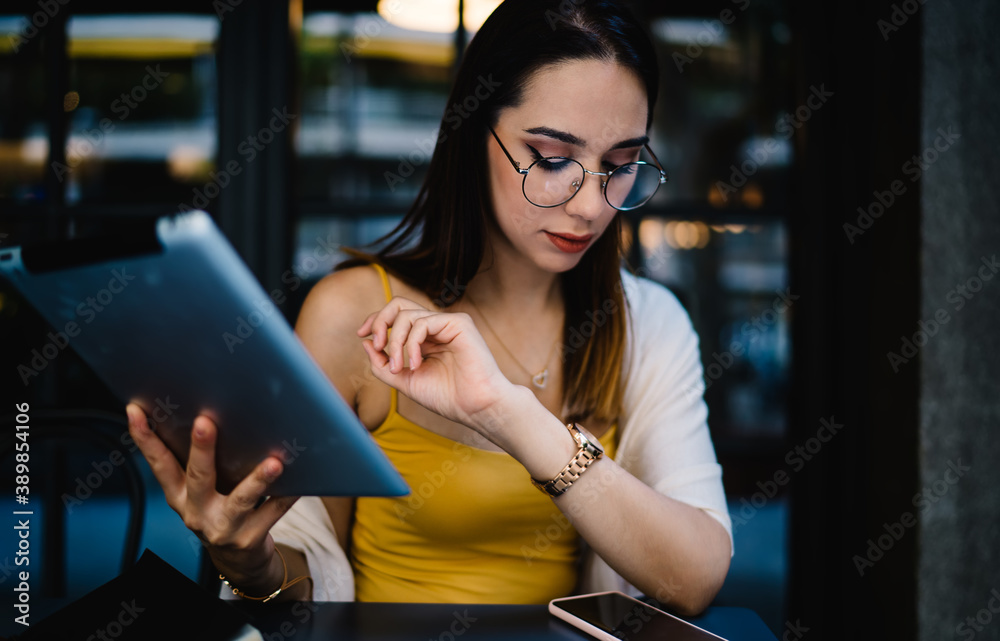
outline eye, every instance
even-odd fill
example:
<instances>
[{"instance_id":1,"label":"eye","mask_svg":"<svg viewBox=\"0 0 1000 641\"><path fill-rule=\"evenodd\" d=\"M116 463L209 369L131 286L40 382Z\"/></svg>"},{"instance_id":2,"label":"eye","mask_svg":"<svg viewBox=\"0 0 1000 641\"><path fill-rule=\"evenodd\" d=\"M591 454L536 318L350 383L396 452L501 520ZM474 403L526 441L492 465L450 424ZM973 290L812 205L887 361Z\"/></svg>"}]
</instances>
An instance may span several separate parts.
<instances>
[{"instance_id":1,"label":"eye","mask_svg":"<svg viewBox=\"0 0 1000 641\"><path fill-rule=\"evenodd\" d=\"M537 167L547 172L558 172L570 167L573 163L569 159L556 157L545 158L534 148L529 145L527 145L532 154L533 162L533 168Z\"/></svg>"},{"instance_id":2,"label":"eye","mask_svg":"<svg viewBox=\"0 0 1000 641\"><path fill-rule=\"evenodd\" d=\"M616 168L612 166L608 170L616 169L615 174L630 175L636 173L637 166L632 162L622 165L621 165Z\"/></svg>"},{"instance_id":3,"label":"eye","mask_svg":"<svg viewBox=\"0 0 1000 641\"><path fill-rule=\"evenodd\" d=\"M603 160L602 165L604 171L608 172L620 168L619 173L634 173L636 167L625 167L639 160L639 150L633 152L624 154L618 153L614 157Z\"/></svg>"}]
</instances>

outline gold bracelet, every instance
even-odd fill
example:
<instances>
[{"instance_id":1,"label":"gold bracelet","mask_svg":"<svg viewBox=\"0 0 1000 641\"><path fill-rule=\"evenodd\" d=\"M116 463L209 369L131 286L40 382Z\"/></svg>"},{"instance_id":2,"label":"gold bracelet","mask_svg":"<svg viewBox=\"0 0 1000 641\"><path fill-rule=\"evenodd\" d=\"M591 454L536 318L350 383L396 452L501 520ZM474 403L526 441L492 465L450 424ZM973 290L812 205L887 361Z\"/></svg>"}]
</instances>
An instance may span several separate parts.
<instances>
[{"instance_id":1,"label":"gold bracelet","mask_svg":"<svg viewBox=\"0 0 1000 641\"><path fill-rule=\"evenodd\" d=\"M278 554L283 566L283 578L281 586L275 591L269 595L262 597L258 597L250 596L233 586L225 576L220 573L219 577L225 585L232 589L233 594L244 599L264 602L268 602L276 597L283 591L304 580L312 578L306 575L298 577L287 583L287 565L280 549L276 546L274 551Z\"/></svg>"}]
</instances>

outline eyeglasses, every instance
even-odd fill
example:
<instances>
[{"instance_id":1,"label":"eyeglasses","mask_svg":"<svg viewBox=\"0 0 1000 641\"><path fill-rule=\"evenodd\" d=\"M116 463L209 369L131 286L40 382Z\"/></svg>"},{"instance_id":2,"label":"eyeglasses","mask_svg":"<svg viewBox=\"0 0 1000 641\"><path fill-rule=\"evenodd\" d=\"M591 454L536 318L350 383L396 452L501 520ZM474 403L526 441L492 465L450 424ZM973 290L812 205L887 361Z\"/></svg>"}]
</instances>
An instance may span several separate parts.
<instances>
[{"instance_id":1,"label":"eyeglasses","mask_svg":"<svg viewBox=\"0 0 1000 641\"><path fill-rule=\"evenodd\" d=\"M654 161L655 165L642 161L631 162L618 166L607 172L595 172L588 170L577 160L559 156L538 158L525 170L513 159L492 127L490 131L516 171L523 176L522 191L526 199L535 206L549 208L564 204L574 197L581 187L587 174L603 177L602 192L609 205L619 211L633 210L643 205L651 199L661 184L667 183L668 176L647 143L644 147Z\"/></svg>"}]
</instances>

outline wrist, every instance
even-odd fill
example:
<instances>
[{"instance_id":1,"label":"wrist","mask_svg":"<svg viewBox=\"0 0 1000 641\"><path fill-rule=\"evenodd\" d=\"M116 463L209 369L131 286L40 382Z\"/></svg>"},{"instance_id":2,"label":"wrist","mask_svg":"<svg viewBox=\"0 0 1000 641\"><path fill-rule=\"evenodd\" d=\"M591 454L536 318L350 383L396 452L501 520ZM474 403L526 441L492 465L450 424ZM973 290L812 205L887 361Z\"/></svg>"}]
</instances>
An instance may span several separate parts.
<instances>
[{"instance_id":1,"label":"wrist","mask_svg":"<svg viewBox=\"0 0 1000 641\"><path fill-rule=\"evenodd\" d=\"M534 479L549 479L559 473L578 450L577 444L560 419L551 413L528 388L514 385L514 390L492 409L492 422L487 425L491 431L482 431L488 438L506 451L523 465Z\"/></svg>"},{"instance_id":2,"label":"wrist","mask_svg":"<svg viewBox=\"0 0 1000 641\"><path fill-rule=\"evenodd\" d=\"M469 426L492 442L506 450L504 441L509 441L510 431L508 427L519 412L532 402L540 406L535 396L526 387L507 382L494 401L490 403L483 409L470 416Z\"/></svg>"},{"instance_id":3,"label":"wrist","mask_svg":"<svg viewBox=\"0 0 1000 641\"><path fill-rule=\"evenodd\" d=\"M271 552L266 560L262 558L251 564L245 563L233 563L232 559L221 560L212 555L212 559L221 576L230 584L228 589L237 588L242 592L251 595L266 595L272 593L281 586L284 574L284 566L275 546L271 548Z\"/></svg>"}]
</instances>

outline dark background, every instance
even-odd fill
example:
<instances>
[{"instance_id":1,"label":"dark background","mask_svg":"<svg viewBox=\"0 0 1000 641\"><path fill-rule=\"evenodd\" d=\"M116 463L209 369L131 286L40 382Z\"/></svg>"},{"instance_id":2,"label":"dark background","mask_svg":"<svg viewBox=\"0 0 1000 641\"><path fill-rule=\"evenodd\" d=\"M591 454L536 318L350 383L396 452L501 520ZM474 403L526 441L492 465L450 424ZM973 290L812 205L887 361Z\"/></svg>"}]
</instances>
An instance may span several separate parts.
<instances>
[{"instance_id":1,"label":"dark background","mask_svg":"<svg viewBox=\"0 0 1000 641\"><path fill-rule=\"evenodd\" d=\"M660 47L663 82L651 142L672 180L652 203L627 218L631 265L678 293L701 336L711 426L735 523L736 557L717 604L750 606L783 638L1000 638L999 614L988 611L991 590L1000 589L997 442L998 285L977 272L1000 248L1000 212L992 186L997 172L998 50L992 40L1000 9L987 1L802 3L763 1L636 3ZM375 14L373 2L244 2L221 14L208 2L149 3L124 15L114 3L67 4L15 48L8 26L0 56L0 246L109 233L135 220L176 212L181 204L207 208L266 288L288 288L283 314L293 323L304 293L334 262L316 248L369 242L392 226L414 195L423 171L419 143L439 122L462 32L430 37L401 31ZM25 382L16 370L47 342L48 325L8 286L0 282L0 330L4 347L4 405L28 401L34 410L124 411L70 349ZM77 595L114 575L121 547L103 533L120 515L125 476L116 472L75 517L47 513L45 523L70 528L66 539L46 540L50 588ZM144 543L191 575L198 575L197 547L151 488ZM108 454L75 446L41 454L54 473L31 481L59 496ZM241 144L283 107L299 117L250 161ZM123 119L120 95L140 84L150 66L168 73ZM195 198L234 160L243 168L203 206ZM20 11L38 23L39 4L15 2L1 10L10 25ZM412 157L414 174L392 189L383 177ZM129 17L134 33L120 34L100 18ZM789 308L771 314L780 291L799 296ZM764 161L749 165L745 184L732 181L737 167L755 157ZM820 442L822 420L840 427L828 442ZM292 291L281 278L292 270L305 285ZM110 118L117 130L99 137L101 118ZM778 151L759 156L767 140L779 141ZM950 318L935 329L929 323L941 310ZM968 471L952 483L949 467ZM939 131L959 134L945 143Z\"/></svg>"}]
</instances>

